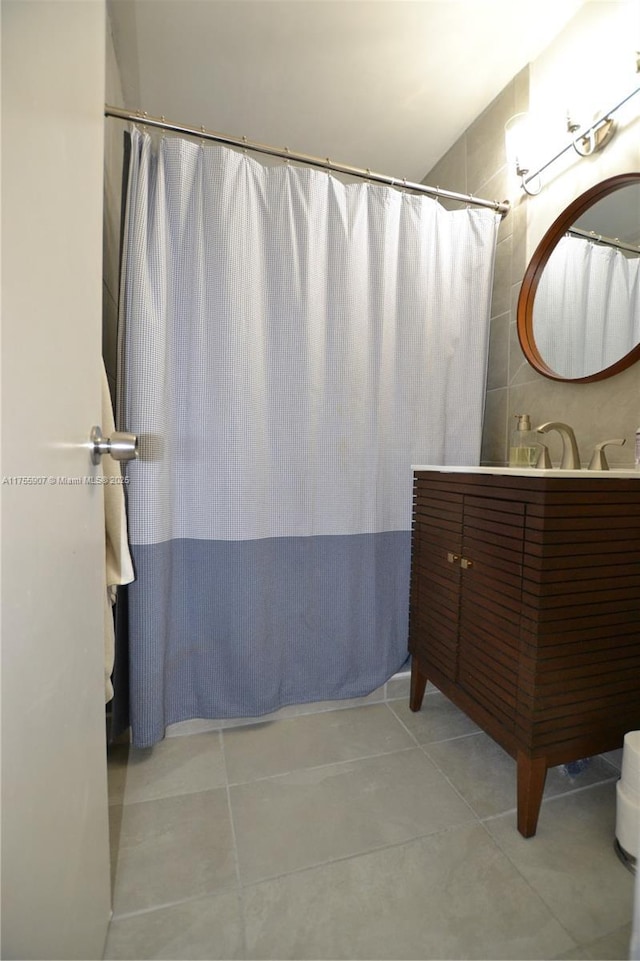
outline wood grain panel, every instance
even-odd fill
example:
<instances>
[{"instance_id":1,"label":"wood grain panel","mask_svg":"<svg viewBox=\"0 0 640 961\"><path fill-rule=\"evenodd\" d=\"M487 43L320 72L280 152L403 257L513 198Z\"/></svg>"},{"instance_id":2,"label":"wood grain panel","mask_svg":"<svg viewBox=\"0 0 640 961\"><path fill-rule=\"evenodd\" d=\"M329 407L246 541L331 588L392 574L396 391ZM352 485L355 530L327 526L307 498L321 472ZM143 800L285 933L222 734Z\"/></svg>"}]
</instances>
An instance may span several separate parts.
<instances>
[{"instance_id":1,"label":"wood grain panel","mask_svg":"<svg viewBox=\"0 0 640 961\"><path fill-rule=\"evenodd\" d=\"M410 624L410 646L427 677L518 760L518 779L522 771L528 833L535 824L540 797L525 797L528 791L540 788L539 766L562 763L620 746L625 732L640 727L640 479L500 475L427 471L415 473L415 489ZM446 561L449 551L465 557L473 564L464 570Z\"/></svg>"},{"instance_id":2,"label":"wood grain panel","mask_svg":"<svg viewBox=\"0 0 640 961\"><path fill-rule=\"evenodd\" d=\"M410 614L409 651L424 663L435 663L445 677L455 679L457 671L458 644L459 590L460 568L448 562L448 553L460 553L462 533L462 499L445 490L424 492L416 480L414 487L412 543L412 568L410 592Z\"/></svg>"}]
</instances>

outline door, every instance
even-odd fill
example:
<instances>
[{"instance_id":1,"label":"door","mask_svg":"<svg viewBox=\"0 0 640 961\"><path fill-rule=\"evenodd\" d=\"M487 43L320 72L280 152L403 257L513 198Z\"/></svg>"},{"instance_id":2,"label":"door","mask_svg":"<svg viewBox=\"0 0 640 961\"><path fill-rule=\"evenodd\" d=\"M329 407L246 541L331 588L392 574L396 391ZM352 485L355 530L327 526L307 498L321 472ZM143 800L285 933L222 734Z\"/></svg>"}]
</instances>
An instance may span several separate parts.
<instances>
[{"instance_id":1,"label":"door","mask_svg":"<svg viewBox=\"0 0 640 961\"><path fill-rule=\"evenodd\" d=\"M91 426L100 423L102 180L105 10L101 0L83 3L72 0L3 0L2 5L2 548L2 958L101 958L110 910L103 661L104 529L101 487L86 481L101 470L91 466L87 443Z\"/></svg>"}]
</instances>

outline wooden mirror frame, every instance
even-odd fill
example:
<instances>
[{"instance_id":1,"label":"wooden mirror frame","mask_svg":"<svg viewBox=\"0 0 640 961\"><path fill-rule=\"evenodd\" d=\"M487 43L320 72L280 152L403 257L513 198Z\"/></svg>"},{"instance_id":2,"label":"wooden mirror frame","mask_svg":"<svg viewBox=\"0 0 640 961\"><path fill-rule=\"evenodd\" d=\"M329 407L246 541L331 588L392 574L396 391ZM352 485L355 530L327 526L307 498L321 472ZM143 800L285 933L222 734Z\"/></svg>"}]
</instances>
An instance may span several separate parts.
<instances>
[{"instance_id":1,"label":"wooden mirror frame","mask_svg":"<svg viewBox=\"0 0 640 961\"><path fill-rule=\"evenodd\" d=\"M521 347L529 364L542 375L552 380L574 383L590 383L610 377L623 371L640 359L640 344L636 345L630 352L610 366L593 374L578 378L568 378L558 374L550 368L540 355L535 340L533 328L533 310L536 291L544 269L553 251L570 226L595 203L624 186L640 183L640 171L613 176L592 187L573 201L552 224L535 250L524 276L517 307L517 331Z\"/></svg>"}]
</instances>

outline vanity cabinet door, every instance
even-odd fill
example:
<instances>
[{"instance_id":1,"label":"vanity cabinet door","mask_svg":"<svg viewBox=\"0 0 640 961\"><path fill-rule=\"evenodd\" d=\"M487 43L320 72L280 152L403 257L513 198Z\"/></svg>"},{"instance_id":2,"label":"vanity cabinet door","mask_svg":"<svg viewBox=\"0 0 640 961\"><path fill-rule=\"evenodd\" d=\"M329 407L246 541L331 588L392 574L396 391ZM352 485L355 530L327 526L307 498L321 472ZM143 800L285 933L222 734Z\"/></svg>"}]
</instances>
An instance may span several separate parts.
<instances>
[{"instance_id":1,"label":"vanity cabinet door","mask_svg":"<svg viewBox=\"0 0 640 961\"><path fill-rule=\"evenodd\" d=\"M415 490L411 583L410 650L427 670L435 668L439 674L465 691L502 725L513 730L517 701L524 517L524 505L517 501L467 494L462 486L457 492L454 483L418 479Z\"/></svg>"},{"instance_id":2,"label":"vanity cabinet door","mask_svg":"<svg viewBox=\"0 0 640 961\"><path fill-rule=\"evenodd\" d=\"M461 495L443 489L443 485L431 485L416 480L414 492L414 514L413 518L409 650L420 662L434 667L448 680L455 683L457 676L459 603L461 573L463 500Z\"/></svg>"},{"instance_id":3,"label":"vanity cabinet door","mask_svg":"<svg viewBox=\"0 0 640 961\"><path fill-rule=\"evenodd\" d=\"M524 530L525 508L521 502L501 499L495 497L465 496L463 506L463 536L459 619L458 684L508 731L514 730L518 705L518 688Z\"/></svg>"}]
</instances>

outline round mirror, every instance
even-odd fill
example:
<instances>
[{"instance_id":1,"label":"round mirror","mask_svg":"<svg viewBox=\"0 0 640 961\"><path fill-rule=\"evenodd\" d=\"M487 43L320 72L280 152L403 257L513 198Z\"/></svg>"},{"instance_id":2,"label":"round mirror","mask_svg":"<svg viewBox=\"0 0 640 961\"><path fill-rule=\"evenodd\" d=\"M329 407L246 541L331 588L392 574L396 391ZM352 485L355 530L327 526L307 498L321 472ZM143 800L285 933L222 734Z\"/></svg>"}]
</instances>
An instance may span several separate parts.
<instances>
[{"instance_id":1,"label":"round mirror","mask_svg":"<svg viewBox=\"0 0 640 961\"><path fill-rule=\"evenodd\" d=\"M640 173L628 173L609 178L581 195L556 219L539 244L526 271L518 302L517 323L520 342L528 362L544 376L560 381L591 382L617 374L640 358Z\"/></svg>"}]
</instances>

